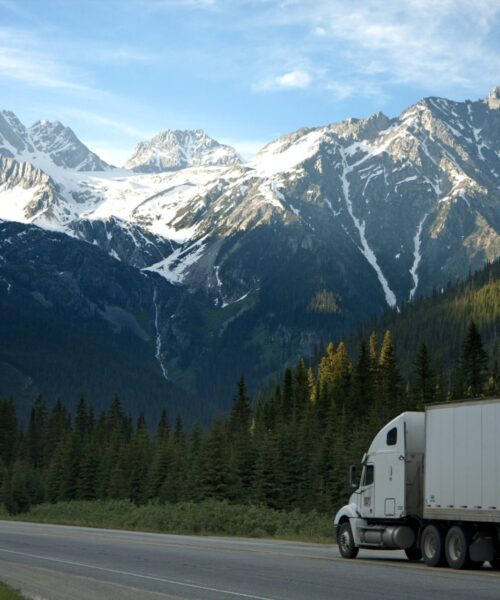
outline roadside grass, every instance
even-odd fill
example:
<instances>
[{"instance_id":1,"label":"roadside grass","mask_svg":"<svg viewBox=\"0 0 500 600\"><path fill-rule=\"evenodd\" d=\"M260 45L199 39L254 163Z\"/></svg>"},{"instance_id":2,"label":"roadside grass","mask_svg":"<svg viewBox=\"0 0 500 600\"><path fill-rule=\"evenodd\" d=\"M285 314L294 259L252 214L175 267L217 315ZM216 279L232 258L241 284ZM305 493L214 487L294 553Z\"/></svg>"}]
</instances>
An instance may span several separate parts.
<instances>
[{"instance_id":1,"label":"roadside grass","mask_svg":"<svg viewBox=\"0 0 500 600\"><path fill-rule=\"evenodd\" d=\"M24 596L18 591L13 589L2 583L0 583L0 600L25 600L25 596Z\"/></svg>"},{"instance_id":2,"label":"roadside grass","mask_svg":"<svg viewBox=\"0 0 500 600\"><path fill-rule=\"evenodd\" d=\"M0 518L12 520L117 529L193 535L236 536L242 537L269 538L333 544L332 531L333 516L319 513L314 510L308 513L304 513L297 510L283 511L261 506L231 504L225 501L209 500L198 503L183 502L172 504L153 503L137 506L128 500L65 501L53 504L46 503L34 506L29 512L9 516L5 510L0 506Z\"/></svg>"}]
</instances>

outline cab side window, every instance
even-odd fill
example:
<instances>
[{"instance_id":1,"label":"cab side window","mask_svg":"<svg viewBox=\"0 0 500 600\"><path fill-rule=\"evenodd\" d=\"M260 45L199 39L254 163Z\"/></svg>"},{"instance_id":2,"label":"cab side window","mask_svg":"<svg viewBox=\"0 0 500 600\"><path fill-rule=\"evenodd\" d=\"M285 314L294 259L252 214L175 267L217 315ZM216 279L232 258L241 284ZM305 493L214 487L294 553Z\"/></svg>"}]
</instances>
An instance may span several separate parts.
<instances>
[{"instance_id":1,"label":"cab side window","mask_svg":"<svg viewBox=\"0 0 500 600\"><path fill-rule=\"evenodd\" d=\"M397 434L398 432L396 427L395 427L390 430L387 434L386 442L388 446L393 446L397 444Z\"/></svg>"},{"instance_id":2,"label":"cab side window","mask_svg":"<svg viewBox=\"0 0 500 600\"><path fill-rule=\"evenodd\" d=\"M374 482L374 466L372 465L366 465L364 471L363 481L362 485L365 486L372 485Z\"/></svg>"}]
</instances>

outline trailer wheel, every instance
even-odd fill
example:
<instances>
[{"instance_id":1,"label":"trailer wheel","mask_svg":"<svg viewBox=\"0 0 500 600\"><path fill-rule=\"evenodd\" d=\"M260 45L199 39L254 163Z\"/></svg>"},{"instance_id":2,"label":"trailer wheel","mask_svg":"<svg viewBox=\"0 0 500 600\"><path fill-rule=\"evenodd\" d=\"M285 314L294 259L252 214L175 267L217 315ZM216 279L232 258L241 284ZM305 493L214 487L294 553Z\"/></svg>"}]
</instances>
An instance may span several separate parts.
<instances>
[{"instance_id":1,"label":"trailer wheel","mask_svg":"<svg viewBox=\"0 0 500 600\"><path fill-rule=\"evenodd\" d=\"M354 539L351 527L349 521L344 521L340 526L337 539L338 544L340 553L343 558L350 559L355 559L359 551L359 548L355 546Z\"/></svg>"},{"instance_id":2,"label":"trailer wheel","mask_svg":"<svg viewBox=\"0 0 500 600\"><path fill-rule=\"evenodd\" d=\"M445 564L444 542L444 537L441 531L434 525L427 525L423 531L420 544L423 558L426 565L433 567L442 566Z\"/></svg>"},{"instance_id":3,"label":"trailer wheel","mask_svg":"<svg viewBox=\"0 0 500 600\"><path fill-rule=\"evenodd\" d=\"M420 561L422 558L422 553L419 547L415 546L411 546L413 547L407 548L404 550L406 555L408 559L409 560L413 562Z\"/></svg>"},{"instance_id":4,"label":"trailer wheel","mask_svg":"<svg viewBox=\"0 0 500 600\"><path fill-rule=\"evenodd\" d=\"M459 526L452 526L447 534L445 542L445 551L447 563L451 568L458 569L464 569L471 568L473 565L469 555L470 537L467 530Z\"/></svg>"}]
</instances>

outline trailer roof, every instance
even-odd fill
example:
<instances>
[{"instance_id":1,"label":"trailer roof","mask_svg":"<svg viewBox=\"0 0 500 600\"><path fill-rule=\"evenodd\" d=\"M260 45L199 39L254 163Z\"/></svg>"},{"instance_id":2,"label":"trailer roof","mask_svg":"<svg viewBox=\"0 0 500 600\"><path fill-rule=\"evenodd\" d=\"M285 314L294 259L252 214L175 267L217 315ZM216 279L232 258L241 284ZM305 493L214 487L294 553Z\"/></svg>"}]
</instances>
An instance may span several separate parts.
<instances>
[{"instance_id":1,"label":"trailer roof","mask_svg":"<svg viewBox=\"0 0 500 600\"><path fill-rule=\"evenodd\" d=\"M455 400L448 402L443 403L429 404L425 406L425 411L430 410L438 408L447 408L466 405L474 405L489 404L500 403L500 398L482 398L478 399L471 399Z\"/></svg>"}]
</instances>

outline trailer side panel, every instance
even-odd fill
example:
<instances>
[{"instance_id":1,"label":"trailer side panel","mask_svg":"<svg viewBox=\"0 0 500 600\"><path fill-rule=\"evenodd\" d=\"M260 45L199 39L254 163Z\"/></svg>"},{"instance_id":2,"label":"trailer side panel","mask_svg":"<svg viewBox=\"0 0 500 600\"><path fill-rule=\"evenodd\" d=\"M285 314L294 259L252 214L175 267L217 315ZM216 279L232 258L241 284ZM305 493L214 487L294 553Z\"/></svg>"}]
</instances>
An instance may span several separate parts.
<instances>
[{"instance_id":1,"label":"trailer side panel","mask_svg":"<svg viewBox=\"0 0 500 600\"><path fill-rule=\"evenodd\" d=\"M425 484L424 517L431 519L443 519L490 522L500 522L500 400L489 400L428 407L426 415Z\"/></svg>"}]
</instances>

